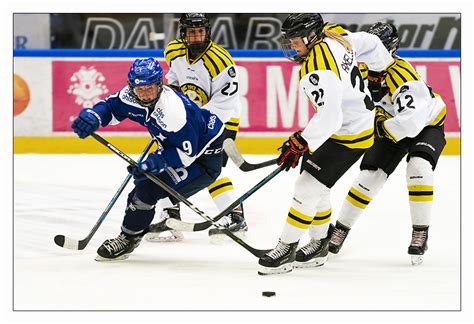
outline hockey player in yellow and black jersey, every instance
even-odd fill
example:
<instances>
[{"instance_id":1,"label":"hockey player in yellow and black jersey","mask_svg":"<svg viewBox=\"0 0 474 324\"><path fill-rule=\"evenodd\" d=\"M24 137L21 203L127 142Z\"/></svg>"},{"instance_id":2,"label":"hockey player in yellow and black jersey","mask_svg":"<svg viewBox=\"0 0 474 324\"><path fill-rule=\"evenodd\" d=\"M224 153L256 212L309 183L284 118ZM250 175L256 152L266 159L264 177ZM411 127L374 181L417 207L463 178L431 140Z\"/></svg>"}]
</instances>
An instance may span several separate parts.
<instances>
[{"instance_id":1,"label":"hockey player in yellow and black jersey","mask_svg":"<svg viewBox=\"0 0 474 324\"><path fill-rule=\"evenodd\" d=\"M377 110L375 125L377 135L374 146L365 153L361 165L361 172L354 182L344 202L329 244L329 252L338 253L350 229L370 202L380 190L389 176L396 168L404 156L407 155L407 165L406 176L412 223L412 240L408 250L414 265L420 264L424 253L427 248L428 230L430 222L433 197L433 173L440 155L445 145L444 124L446 113L445 104L440 96L432 92L409 63L395 54L400 42L395 25L380 22L371 26L368 32L378 36L394 57L395 61L387 70L385 75L368 70L368 81Z\"/></svg>"},{"instance_id":2,"label":"hockey player in yellow and black jersey","mask_svg":"<svg viewBox=\"0 0 474 324\"><path fill-rule=\"evenodd\" d=\"M302 171L296 180L292 204L287 216L285 226L276 247L259 260L260 267L259 274L272 274L288 272L294 267L320 266L326 261L331 230L330 223L331 210L330 199L330 189L373 143L374 139L373 133L374 107L357 65L358 61L365 62L370 69L381 72L392 63L393 59L378 37L364 32L352 33L337 25L327 25L319 14L290 14L282 25L282 46L285 55L291 60L302 65L299 74L299 87L307 96L315 109L315 113L304 130L293 134L282 146L278 164L287 170L296 167L301 156L310 150L315 152L302 162ZM309 243L297 250L299 241L308 228L311 239Z\"/></svg>"},{"instance_id":3,"label":"hockey player in yellow and black jersey","mask_svg":"<svg viewBox=\"0 0 474 324\"><path fill-rule=\"evenodd\" d=\"M179 22L180 38L170 42L165 50L165 57L170 69L166 76L168 84L186 95L199 106L212 112L225 124L225 137L235 140L239 125L241 109L238 73L234 60L226 50L211 40L211 28L209 20L205 14L199 13L188 13L182 15ZM219 210L223 210L236 200L232 182L228 177L222 177L208 187L210 194ZM244 234L247 230L242 206L240 205L219 221L221 225L238 235ZM150 232L147 237L150 240L160 240L161 234L166 227L164 223L167 216L179 218L179 206L168 207L162 221L150 227ZM218 241L225 237L220 229L215 228L208 231L212 242ZM171 238L181 239L182 235L173 230ZM224 151L223 167L228 159Z\"/></svg>"}]
</instances>

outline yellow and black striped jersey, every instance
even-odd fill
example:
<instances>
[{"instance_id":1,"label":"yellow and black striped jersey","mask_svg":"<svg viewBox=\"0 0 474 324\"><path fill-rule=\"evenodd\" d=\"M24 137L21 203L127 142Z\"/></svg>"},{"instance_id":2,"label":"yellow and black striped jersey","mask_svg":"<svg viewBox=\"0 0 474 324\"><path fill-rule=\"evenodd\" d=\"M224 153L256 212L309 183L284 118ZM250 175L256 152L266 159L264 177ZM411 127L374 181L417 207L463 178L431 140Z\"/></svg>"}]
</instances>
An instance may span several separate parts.
<instances>
[{"instance_id":1,"label":"yellow and black striped jersey","mask_svg":"<svg viewBox=\"0 0 474 324\"><path fill-rule=\"evenodd\" d=\"M446 106L442 98L437 94L432 92L431 88L422 79L409 62L399 57L395 57L395 62L388 67L385 82L388 89L388 93L377 105L377 110L390 118L383 125L396 141L398 141L406 137L414 137L419 134L424 127L429 126L439 126L444 124L446 113Z\"/></svg>"},{"instance_id":2,"label":"yellow and black striped jersey","mask_svg":"<svg viewBox=\"0 0 474 324\"><path fill-rule=\"evenodd\" d=\"M360 72L357 65L357 61L365 61L375 70L382 70L394 60L376 36L366 33L352 33L337 25L328 25L324 28L344 37L353 48L348 50L336 40L329 37L325 37L317 41L308 52L299 72L300 88L307 96L316 110L315 114L311 119L302 134L309 144L311 150L315 150L330 137L336 142L351 148L369 148L373 143L373 123L374 113L369 91L365 86Z\"/></svg>"},{"instance_id":3,"label":"yellow and black striped jersey","mask_svg":"<svg viewBox=\"0 0 474 324\"><path fill-rule=\"evenodd\" d=\"M226 128L230 130L238 130L241 107L237 66L227 50L211 41L201 55L192 61L189 57L188 51L182 39L178 39L169 43L165 50L165 57L170 69L166 76L169 84L180 88L181 91L202 108L208 109L215 114L226 124Z\"/></svg>"}]
</instances>

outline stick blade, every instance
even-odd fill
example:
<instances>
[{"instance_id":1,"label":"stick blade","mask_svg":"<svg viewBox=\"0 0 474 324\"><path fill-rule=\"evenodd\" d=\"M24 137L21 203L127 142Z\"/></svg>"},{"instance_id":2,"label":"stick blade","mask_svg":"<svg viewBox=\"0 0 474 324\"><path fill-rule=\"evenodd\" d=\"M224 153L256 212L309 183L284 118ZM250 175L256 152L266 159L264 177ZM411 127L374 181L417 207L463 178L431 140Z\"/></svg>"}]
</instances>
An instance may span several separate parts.
<instances>
[{"instance_id":1,"label":"stick blade","mask_svg":"<svg viewBox=\"0 0 474 324\"><path fill-rule=\"evenodd\" d=\"M212 223L208 221L200 223L189 223L185 222L172 218L168 218L166 221L166 225L171 228L175 230L186 232L191 232L200 231L206 229L212 225Z\"/></svg>"},{"instance_id":2,"label":"stick blade","mask_svg":"<svg viewBox=\"0 0 474 324\"><path fill-rule=\"evenodd\" d=\"M245 161L235 145L234 141L230 139L225 139L223 143L223 147L226 153L238 167L239 167L246 162Z\"/></svg>"},{"instance_id":3,"label":"stick blade","mask_svg":"<svg viewBox=\"0 0 474 324\"><path fill-rule=\"evenodd\" d=\"M85 248L85 245L81 244L80 245L80 241L66 237L63 235L56 235L54 238L54 242L59 246L65 248L73 250L81 250Z\"/></svg>"}]
</instances>

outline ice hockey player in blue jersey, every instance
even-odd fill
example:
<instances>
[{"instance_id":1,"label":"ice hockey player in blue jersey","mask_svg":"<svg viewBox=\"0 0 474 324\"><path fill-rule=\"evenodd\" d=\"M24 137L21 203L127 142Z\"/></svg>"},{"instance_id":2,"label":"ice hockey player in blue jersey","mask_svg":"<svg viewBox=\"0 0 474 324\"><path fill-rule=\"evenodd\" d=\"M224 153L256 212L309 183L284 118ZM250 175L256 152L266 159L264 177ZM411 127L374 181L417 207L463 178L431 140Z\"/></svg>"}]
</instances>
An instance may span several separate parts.
<instances>
[{"instance_id":1,"label":"ice hockey player in blue jersey","mask_svg":"<svg viewBox=\"0 0 474 324\"><path fill-rule=\"evenodd\" d=\"M163 71L158 62L152 58L134 60L128 75L128 85L118 92L99 102L92 108L84 108L73 122L71 127L80 138L86 138L101 126L114 125L128 118L144 126L159 145L157 151L149 154L145 160L135 169L128 168L135 176L135 188L129 193L123 222L118 237L106 240L98 249L97 261L120 260L126 259L139 244L142 238L146 234L155 214L155 206L159 200L167 198L177 202L168 193L140 173L144 171L153 173L182 195L188 197L209 186L220 175L222 163L222 146L224 126L217 116L206 110L201 109L185 96L162 84Z\"/></svg>"}]
</instances>

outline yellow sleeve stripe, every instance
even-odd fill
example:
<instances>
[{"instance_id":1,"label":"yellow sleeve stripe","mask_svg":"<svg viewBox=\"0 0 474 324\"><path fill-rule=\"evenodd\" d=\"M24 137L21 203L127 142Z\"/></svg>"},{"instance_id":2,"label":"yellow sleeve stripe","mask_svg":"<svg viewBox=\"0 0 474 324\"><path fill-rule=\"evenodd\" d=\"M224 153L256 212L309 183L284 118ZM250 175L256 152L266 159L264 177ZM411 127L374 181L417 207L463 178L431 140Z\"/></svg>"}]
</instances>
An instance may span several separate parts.
<instances>
[{"instance_id":1,"label":"yellow sleeve stripe","mask_svg":"<svg viewBox=\"0 0 474 324\"><path fill-rule=\"evenodd\" d=\"M445 105L433 122L428 125L430 126L440 126L444 124L446 116L446 107Z\"/></svg>"},{"instance_id":2,"label":"yellow sleeve stripe","mask_svg":"<svg viewBox=\"0 0 474 324\"><path fill-rule=\"evenodd\" d=\"M299 75L299 79L300 79L310 72L317 70L332 70L340 80L340 72L334 57L327 43L323 42L319 42L312 48L308 54L307 58L303 64L300 70Z\"/></svg>"},{"instance_id":3,"label":"yellow sleeve stripe","mask_svg":"<svg viewBox=\"0 0 474 324\"><path fill-rule=\"evenodd\" d=\"M390 95L393 95L397 89L405 83L411 81L419 81L420 79L417 73L405 62L401 60L397 60L395 64L390 67L387 71L386 83L389 88Z\"/></svg>"},{"instance_id":4,"label":"yellow sleeve stripe","mask_svg":"<svg viewBox=\"0 0 474 324\"><path fill-rule=\"evenodd\" d=\"M231 63L229 64L234 65L236 64L230 55L227 50L226 50L220 46L214 43L212 49L218 52L228 59Z\"/></svg>"},{"instance_id":5,"label":"yellow sleeve stripe","mask_svg":"<svg viewBox=\"0 0 474 324\"><path fill-rule=\"evenodd\" d=\"M178 57L187 55L186 54L186 52L185 47L183 42L175 41L169 43L165 51L165 57L167 62L169 66L171 66L171 62Z\"/></svg>"},{"instance_id":6,"label":"yellow sleeve stripe","mask_svg":"<svg viewBox=\"0 0 474 324\"><path fill-rule=\"evenodd\" d=\"M225 124L225 128L228 130L232 131L236 131L237 132L239 128L240 118L232 118L227 122Z\"/></svg>"},{"instance_id":7,"label":"yellow sleeve stripe","mask_svg":"<svg viewBox=\"0 0 474 324\"><path fill-rule=\"evenodd\" d=\"M398 60L396 65L394 66L402 69L408 73L413 80L421 80L418 74L406 61L402 60Z\"/></svg>"},{"instance_id":8,"label":"yellow sleeve stripe","mask_svg":"<svg viewBox=\"0 0 474 324\"><path fill-rule=\"evenodd\" d=\"M232 61L230 60L225 56L220 54L221 53L217 51L213 48L210 48L208 51L210 57L212 57L217 63L220 69L220 73L221 72L228 66L232 65Z\"/></svg>"},{"instance_id":9,"label":"yellow sleeve stripe","mask_svg":"<svg viewBox=\"0 0 474 324\"><path fill-rule=\"evenodd\" d=\"M202 58L204 65L208 71L211 77L212 78L216 77L219 73L219 68L211 58L209 58L207 52L206 54L202 56Z\"/></svg>"},{"instance_id":10,"label":"yellow sleeve stripe","mask_svg":"<svg viewBox=\"0 0 474 324\"><path fill-rule=\"evenodd\" d=\"M348 35L346 30L341 26L336 24L330 24L324 27L325 30L329 30L332 32L334 32L342 36L346 36Z\"/></svg>"},{"instance_id":11,"label":"yellow sleeve stripe","mask_svg":"<svg viewBox=\"0 0 474 324\"><path fill-rule=\"evenodd\" d=\"M333 71L337 76L340 80L340 74L339 69L333 54L332 53L327 43L323 42L322 41L321 45L324 49L323 48L323 53L327 69Z\"/></svg>"},{"instance_id":12,"label":"yellow sleeve stripe","mask_svg":"<svg viewBox=\"0 0 474 324\"><path fill-rule=\"evenodd\" d=\"M303 63L299 71L299 81L305 75L317 69L315 62L312 60L315 60L316 56L314 52L314 47L313 47L308 54L307 59Z\"/></svg>"},{"instance_id":13,"label":"yellow sleeve stripe","mask_svg":"<svg viewBox=\"0 0 474 324\"><path fill-rule=\"evenodd\" d=\"M214 78L222 72L226 68L231 65L235 64L233 60L227 52L222 48L214 44L211 45L205 52L202 56L202 60L211 77Z\"/></svg>"}]
</instances>

